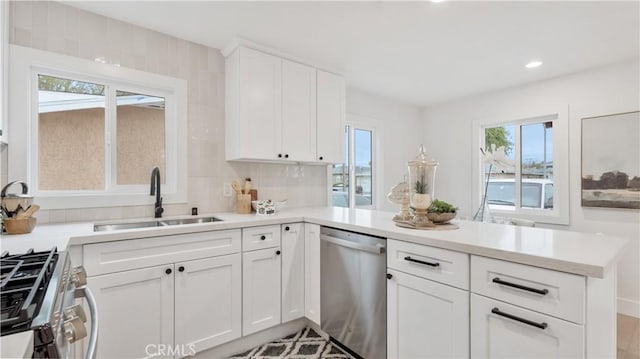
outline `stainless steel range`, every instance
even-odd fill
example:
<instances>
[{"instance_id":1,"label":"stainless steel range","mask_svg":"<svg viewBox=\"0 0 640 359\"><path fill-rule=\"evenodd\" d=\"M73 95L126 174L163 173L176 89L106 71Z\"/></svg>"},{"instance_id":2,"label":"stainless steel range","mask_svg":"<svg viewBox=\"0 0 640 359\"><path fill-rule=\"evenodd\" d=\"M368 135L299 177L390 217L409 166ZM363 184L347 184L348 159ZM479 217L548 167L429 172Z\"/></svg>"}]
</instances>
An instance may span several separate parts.
<instances>
[{"instance_id":1,"label":"stainless steel range","mask_svg":"<svg viewBox=\"0 0 640 359\"><path fill-rule=\"evenodd\" d=\"M17 254L3 253L0 258L1 276L1 285L0 289L1 303L0 334L5 336L26 331L33 331L34 337L33 358L68 358L75 357L73 343L87 336L85 323L87 319L81 305L76 303L76 299L85 297L91 313L91 333L87 349L86 358L94 358L96 349L98 321L95 300L86 286L86 274L82 267L72 268L67 253L54 248L48 251L36 252L30 249L27 253Z\"/></svg>"}]
</instances>

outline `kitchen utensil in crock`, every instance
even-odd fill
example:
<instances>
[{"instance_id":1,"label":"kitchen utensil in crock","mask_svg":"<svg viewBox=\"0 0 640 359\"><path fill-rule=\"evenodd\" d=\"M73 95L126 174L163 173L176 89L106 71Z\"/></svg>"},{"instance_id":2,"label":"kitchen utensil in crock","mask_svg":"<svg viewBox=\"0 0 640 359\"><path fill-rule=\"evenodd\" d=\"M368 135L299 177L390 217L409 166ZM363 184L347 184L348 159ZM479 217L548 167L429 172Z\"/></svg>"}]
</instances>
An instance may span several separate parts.
<instances>
[{"instance_id":1,"label":"kitchen utensil in crock","mask_svg":"<svg viewBox=\"0 0 640 359\"><path fill-rule=\"evenodd\" d=\"M23 212L15 216L14 218L18 219L22 219L32 217L40 208L40 206L36 204L32 204L25 212Z\"/></svg>"},{"instance_id":2,"label":"kitchen utensil in crock","mask_svg":"<svg viewBox=\"0 0 640 359\"><path fill-rule=\"evenodd\" d=\"M0 192L0 208L6 217L11 218L24 211L32 205L34 196L28 195L28 188L27 184L21 181L13 181L4 186ZM9 188L15 184L21 184L21 193L18 194L14 193L7 193Z\"/></svg>"},{"instance_id":3,"label":"kitchen utensil in crock","mask_svg":"<svg viewBox=\"0 0 640 359\"><path fill-rule=\"evenodd\" d=\"M237 194L242 194L242 190L239 183L238 182L234 180L235 181L232 181L231 185L234 190Z\"/></svg>"}]
</instances>

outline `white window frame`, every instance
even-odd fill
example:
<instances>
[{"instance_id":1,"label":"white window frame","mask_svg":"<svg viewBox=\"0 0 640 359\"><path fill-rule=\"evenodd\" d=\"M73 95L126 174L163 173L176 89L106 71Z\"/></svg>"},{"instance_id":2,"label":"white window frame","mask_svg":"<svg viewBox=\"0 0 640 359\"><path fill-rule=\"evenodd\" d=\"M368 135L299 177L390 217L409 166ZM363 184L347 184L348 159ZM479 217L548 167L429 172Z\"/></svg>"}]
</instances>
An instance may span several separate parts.
<instances>
[{"instance_id":1,"label":"white window frame","mask_svg":"<svg viewBox=\"0 0 640 359\"><path fill-rule=\"evenodd\" d=\"M349 191L348 195L349 207L345 208L360 209L376 209L378 202L379 195L381 192L380 184L382 183L382 164L378 161L378 157L381 140L381 125L379 121L369 118L352 114L347 114L347 119L344 124L344 128L357 129L371 131L372 135L372 177L371 181L372 195L372 201L371 205L365 205L355 206L355 154L354 150L355 146L355 130L350 130L348 134L349 138L349 146L345 146L346 153L349 157ZM328 167L327 175L328 191L328 202L330 206L333 204L332 189L332 165Z\"/></svg>"},{"instance_id":2,"label":"white window frame","mask_svg":"<svg viewBox=\"0 0 640 359\"><path fill-rule=\"evenodd\" d=\"M43 209L59 209L143 205L154 204L154 198L149 195L149 184L131 185L116 185L115 171L110 170L117 165L116 130L116 115L112 109L116 108L115 90L121 90L165 98L165 175L162 193L164 203L185 203L187 199L186 133L187 113L187 82L183 80L136 70L128 69L93 61L18 46L10 45L9 103L11 135L9 170L10 180L26 180L32 193ZM38 74L84 81L105 85L105 160L105 191L43 191L38 188Z\"/></svg>"},{"instance_id":3,"label":"white window frame","mask_svg":"<svg viewBox=\"0 0 640 359\"><path fill-rule=\"evenodd\" d=\"M520 173L520 161L521 141L520 126L549 121L553 121L553 161L554 205L552 209L517 208L521 201L521 184L516 177L515 185L516 209L502 209L490 208L493 217L509 218L531 220L539 223L568 225L570 220L569 213L570 203L569 192L569 166L568 105L556 105L548 109L524 114L506 115L491 119L480 119L473 122L472 155L474 159L472 168L473 178L473 214L480 205L486 180L483 163L483 158L479 148L484 148L485 128L513 125L517 127L514 146L516 162L516 173Z\"/></svg>"},{"instance_id":4,"label":"white window frame","mask_svg":"<svg viewBox=\"0 0 640 359\"><path fill-rule=\"evenodd\" d=\"M9 1L0 1L0 144L7 142L7 117L8 113L7 109L8 97L8 55L9 33ZM0 174L1 176L5 174Z\"/></svg>"}]
</instances>

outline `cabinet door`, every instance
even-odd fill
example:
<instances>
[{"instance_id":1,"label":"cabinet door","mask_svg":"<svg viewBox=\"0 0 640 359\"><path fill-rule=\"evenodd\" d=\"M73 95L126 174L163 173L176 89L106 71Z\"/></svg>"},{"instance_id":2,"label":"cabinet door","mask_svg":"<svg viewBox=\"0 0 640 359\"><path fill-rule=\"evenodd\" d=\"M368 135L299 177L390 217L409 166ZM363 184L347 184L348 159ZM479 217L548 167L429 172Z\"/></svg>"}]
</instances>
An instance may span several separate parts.
<instances>
[{"instance_id":1,"label":"cabinet door","mask_svg":"<svg viewBox=\"0 0 640 359\"><path fill-rule=\"evenodd\" d=\"M317 160L329 163L344 163L345 105L345 83L342 77L326 72L319 70L317 72Z\"/></svg>"},{"instance_id":2,"label":"cabinet door","mask_svg":"<svg viewBox=\"0 0 640 359\"><path fill-rule=\"evenodd\" d=\"M316 72L314 68L289 61L283 59L282 72L282 152L288 160L299 161L315 161L316 157Z\"/></svg>"},{"instance_id":3,"label":"cabinet door","mask_svg":"<svg viewBox=\"0 0 640 359\"><path fill-rule=\"evenodd\" d=\"M157 352L160 344L174 346L174 266L171 264L92 277L88 277L88 284L96 299L99 317L99 337L96 358L140 358L151 357Z\"/></svg>"},{"instance_id":4,"label":"cabinet door","mask_svg":"<svg viewBox=\"0 0 640 359\"><path fill-rule=\"evenodd\" d=\"M306 316L305 315L305 294L304 265L305 253L304 248L305 242L304 223L295 223L291 224L282 224L282 291L281 295L282 299L282 323Z\"/></svg>"},{"instance_id":5,"label":"cabinet door","mask_svg":"<svg viewBox=\"0 0 640 359\"><path fill-rule=\"evenodd\" d=\"M319 325L321 324L320 307L320 290L321 286L320 275L321 271L320 264L320 225L305 223L305 243L304 248L305 256L305 317Z\"/></svg>"},{"instance_id":6,"label":"cabinet door","mask_svg":"<svg viewBox=\"0 0 640 359\"><path fill-rule=\"evenodd\" d=\"M258 159L278 159L277 155L281 153L282 113L282 62L280 58L247 48L239 48L240 61L239 65L240 85L239 122L237 130L234 135L238 141L240 157Z\"/></svg>"},{"instance_id":7,"label":"cabinet door","mask_svg":"<svg viewBox=\"0 0 640 359\"><path fill-rule=\"evenodd\" d=\"M280 247L260 250L243 253L243 335L245 336L281 323L281 262Z\"/></svg>"},{"instance_id":8,"label":"cabinet door","mask_svg":"<svg viewBox=\"0 0 640 359\"><path fill-rule=\"evenodd\" d=\"M469 292L393 270L387 270L392 277L387 280L387 346L388 358L463 358L469 356Z\"/></svg>"},{"instance_id":9,"label":"cabinet door","mask_svg":"<svg viewBox=\"0 0 640 359\"><path fill-rule=\"evenodd\" d=\"M471 298L471 356L475 358L584 358L584 328L579 325L553 317L478 295L472 293ZM544 325L543 329L532 324ZM517 319L522 319L530 323L522 322Z\"/></svg>"},{"instance_id":10,"label":"cabinet door","mask_svg":"<svg viewBox=\"0 0 640 359\"><path fill-rule=\"evenodd\" d=\"M177 346L183 346L190 350L192 344L196 352L204 350L240 337L241 333L241 269L241 253L232 255L222 256L184 262L175 264L176 271L175 278L175 341Z\"/></svg>"}]
</instances>

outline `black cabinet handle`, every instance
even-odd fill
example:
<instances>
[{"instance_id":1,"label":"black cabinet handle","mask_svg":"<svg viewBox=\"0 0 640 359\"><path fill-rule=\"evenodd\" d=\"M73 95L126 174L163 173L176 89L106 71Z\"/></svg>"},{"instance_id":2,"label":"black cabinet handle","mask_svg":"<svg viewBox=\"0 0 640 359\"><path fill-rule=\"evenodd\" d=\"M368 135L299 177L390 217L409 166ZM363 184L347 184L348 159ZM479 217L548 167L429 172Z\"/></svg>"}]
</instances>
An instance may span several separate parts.
<instances>
[{"instance_id":1,"label":"black cabinet handle","mask_svg":"<svg viewBox=\"0 0 640 359\"><path fill-rule=\"evenodd\" d=\"M541 295L545 295L549 293L548 289L541 289L533 288L517 284L504 281L497 277L496 277L494 278L493 278L492 282L511 287L519 289L536 293Z\"/></svg>"},{"instance_id":2,"label":"black cabinet handle","mask_svg":"<svg viewBox=\"0 0 640 359\"><path fill-rule=\"evenodd\" d=\"M289 158L289 155L287 154L285 154L285 158Z\"/></svg>"},{"instance_id":3,"label":"black cabinet handle","mask_svg":"<svg viewBox=\"0 0 640 359\"><path fill-rule=\"evenodd\" d=\"M289 231L290 229L289 225L288 227L287 225L285 228L285 231Z\"/></svg>"},{"instance_id":4,"label":"black cabinet handle","mask_svg":"<svg viewBox=\"0 0 640 359\"><path fill-rule=\"evenodd\" d=\"M167 274L168 275L172 273L172 269L168 268L165 270L166 275Z\"/></svg>"},{"instance_id":5,"label":"black cabinet handle","mask_svg":"<svg viewBox=\"0 0 640 359\"><path fill-rule=\"evenodd\" d=\"M320 155L319 160L323 160L323 156L321 156Z\"/></svg>"},{"instance_id":6,"label":"black cabinet handle","mask_svg":"<svg viewBox=\"0 0 640 359\"><path fill-rule=\"evenodd\" d=\"M495 307L490 311L494 314L504 317L532 326L536 327L543 330L547 328L548 324L545 322L540 323L532 321L513 315L501 311L496 307Z\"/></svg>"},{"instance_id":7,"label":"black cabinet handle","mask_svg":"<svg viewBox=\"0 0 640 359\"><path fill-rule=\"evenodd\" d=\"M278 158L282 158L282 154L278 154L277 156Z\"/></svg>"},{"instance_id":8,"label":"black cabinet handle","mask_svg":"<svg viewBox=\"0 0 640 359\"><path fill-rule=\"evenodd\" d=\"M181 266L178 268L179 272L184 272L185 269L184 266Z\"/></svg>"},{"instance_id":9,"label":"black cabinet handle","mask_svg":"<svg viewBox=\"0 0 640 359\"><path fill-rule=\"evenodd\" d=\"M440 263L436 262L435 263L429 262L424 261L411 258L410 256L406 256L405 258L404 256L404 260L412 262L430 266L435 267L439 267L440 265Z\"/></svg>"},{"instance_id":10,"label":"black cabinet handle","mask_svg":"<svg viewBox=\"0 0 640 359\"><path fill-rule=\"evenodd\" d=\"M280 255L281 253L280 249L279 251L278 249L276 252L276 255Z\"/></svg>"},{"instance_id":11,"label":"black cabinet handle","mask_svg":"<svg viewBox=\"0 0 640 359\"><path fill-rule=\"evenodd\" d=\"M265 234L264 236L263 234L260 238L261 240L265 240L266 238Z\"/></svg>"},{"instance_id":12,"label":"black cabinet handle","mask_svg":"<svg viewBox=\"0 0 640 359\"><path fill-rule=\"evenodd\" d=\"M387 279L392 279L393 275L389 273L386 274Z\"/></svg>"}]
</instances>

